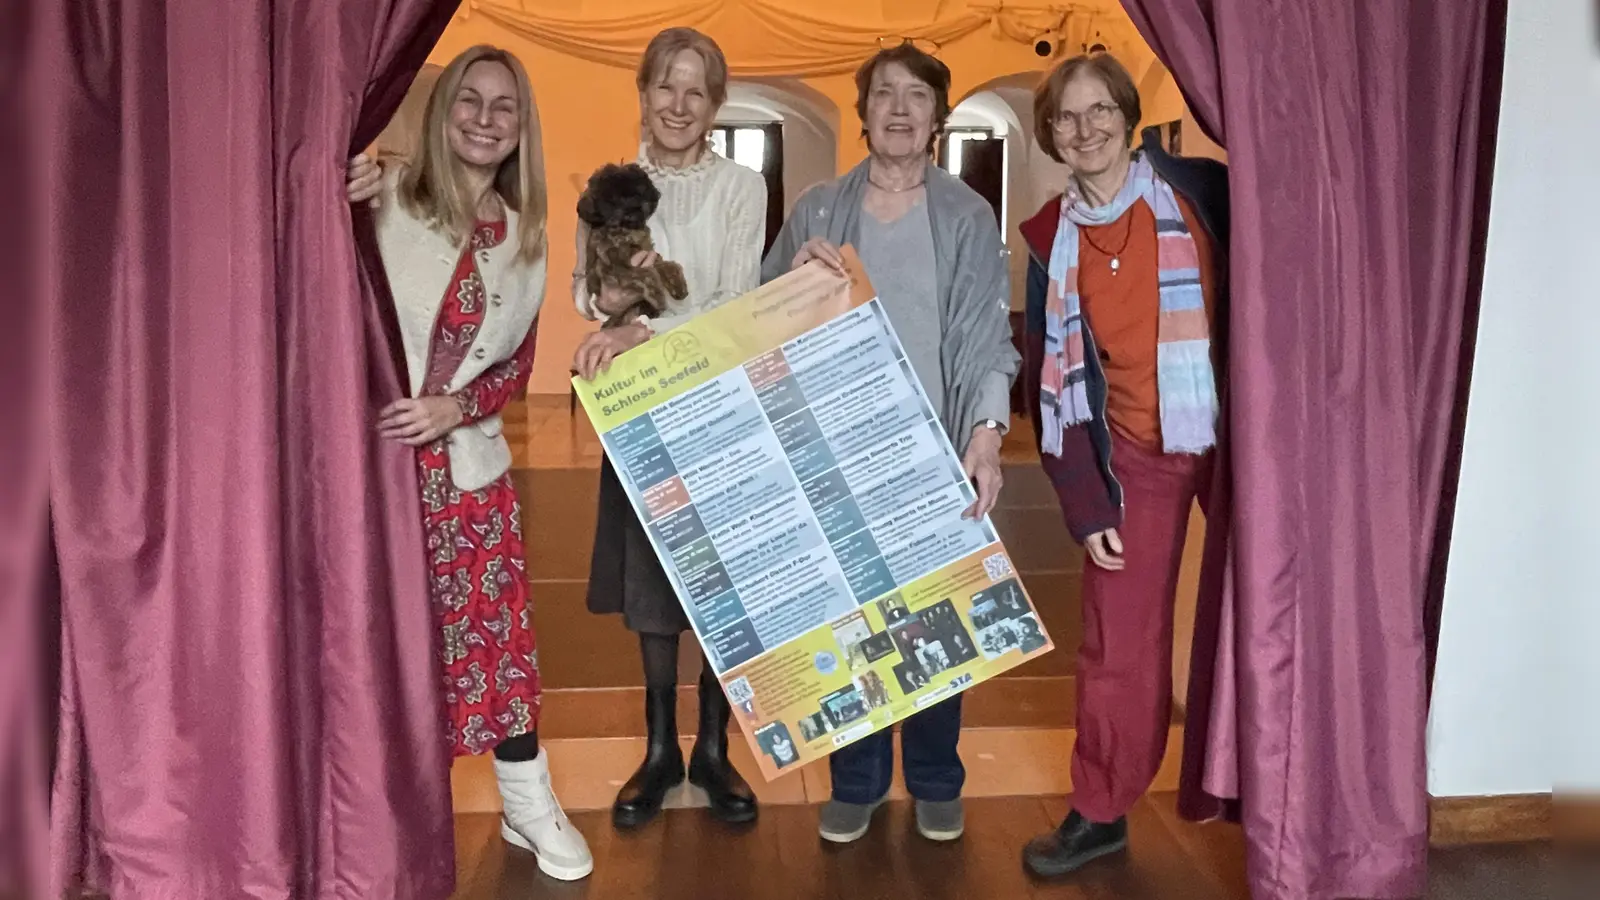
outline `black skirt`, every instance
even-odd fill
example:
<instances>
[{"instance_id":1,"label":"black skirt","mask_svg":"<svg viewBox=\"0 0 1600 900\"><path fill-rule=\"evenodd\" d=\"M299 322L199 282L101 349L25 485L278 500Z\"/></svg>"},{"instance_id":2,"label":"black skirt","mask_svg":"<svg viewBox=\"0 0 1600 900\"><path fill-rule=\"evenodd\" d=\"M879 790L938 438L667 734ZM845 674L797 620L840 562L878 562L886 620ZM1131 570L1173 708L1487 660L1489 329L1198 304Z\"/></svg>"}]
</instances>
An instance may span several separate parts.
<instances>
[{"instance_id":1,"label":"black skirt","mask_svg":"<svg viewBox=\"0 0 1600 900\"><path fill-rule=\"evenodd\" d=\"M621 614L627 629L642 634L678 635L692 627L620 481L607 458L602 460L599 489L596 535L592 556L587 598L588 609L595 614Z\"/></svg>"}]
</instances>

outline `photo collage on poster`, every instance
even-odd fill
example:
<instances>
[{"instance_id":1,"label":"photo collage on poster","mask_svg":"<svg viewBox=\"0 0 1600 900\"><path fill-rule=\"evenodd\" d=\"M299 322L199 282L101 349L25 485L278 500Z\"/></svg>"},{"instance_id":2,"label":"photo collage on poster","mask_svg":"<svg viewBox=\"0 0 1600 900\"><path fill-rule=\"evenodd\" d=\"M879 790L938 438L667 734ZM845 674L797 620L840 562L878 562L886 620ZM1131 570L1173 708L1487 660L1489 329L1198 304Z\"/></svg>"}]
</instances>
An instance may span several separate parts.
<instances>
[{"instance_id":1,"label":"photo collage on poster","mask_svg":"<svg viewBox=\"0 0 1600 900\"><path fill-rule=\"evenodd\" d=\"M729 673L725 683L739 713L753 728L763 767L778 772L825 755L1050 648L1049 640L1026 593L1002 552L980 560L970 559L844 615L808 637L741 670Z\"/></svg>"}]
</instances>

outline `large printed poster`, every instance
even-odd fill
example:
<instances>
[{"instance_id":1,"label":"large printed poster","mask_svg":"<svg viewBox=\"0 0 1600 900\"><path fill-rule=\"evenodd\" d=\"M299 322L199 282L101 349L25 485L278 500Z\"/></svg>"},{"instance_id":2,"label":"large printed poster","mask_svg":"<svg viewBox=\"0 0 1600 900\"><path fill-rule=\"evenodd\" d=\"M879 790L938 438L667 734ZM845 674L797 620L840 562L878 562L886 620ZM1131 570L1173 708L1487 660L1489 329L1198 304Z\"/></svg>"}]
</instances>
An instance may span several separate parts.
<instances>
[{"instance_id":1,"label":"large printed poster","mask_svg":"<svg viewBox=\"0 0 1600 900\"><path fill-rule=\"evenodd\" d=\"M846 247L848 279L810 264L624 354L592 382L574 379L574 386L662 562L769 780L1052 649L1051 643L990 521L961 518L976 495L855 255Z\"/></svg>"}]
</instances>

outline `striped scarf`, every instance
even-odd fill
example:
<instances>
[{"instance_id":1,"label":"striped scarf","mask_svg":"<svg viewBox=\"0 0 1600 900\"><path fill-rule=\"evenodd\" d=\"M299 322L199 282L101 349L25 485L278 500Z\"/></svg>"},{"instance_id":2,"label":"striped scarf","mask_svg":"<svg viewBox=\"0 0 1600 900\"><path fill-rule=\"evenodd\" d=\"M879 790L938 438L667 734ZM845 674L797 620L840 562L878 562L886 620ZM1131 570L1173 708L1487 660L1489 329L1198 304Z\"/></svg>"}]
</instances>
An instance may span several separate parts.
<instances>
[{"instance_id":1,"label":"striped scarf","mask_svg":"<svg viewBox=\"0 0 1600 900\"><path fill-rule=\"evenodd\" d=\"M1093 416L1087 397L1082 308L1078 292L1080 227L1115 223L1138 199L1144 199L1154 213L1158 235L1159 311L1157 371L1164 452L1201 454L1214 445L1218 402L1211 360L1209 330L1200 281L1197 249L1170 186L1156 174L1145 155L1136 155L1123 187L1107 206L1089 208L1073 184L1061 201L1061 215L1049 261L1044 359L1041 377L1042 451L1059 457L1064 429L1087 421Z\"/></svg>"}]
</instances>

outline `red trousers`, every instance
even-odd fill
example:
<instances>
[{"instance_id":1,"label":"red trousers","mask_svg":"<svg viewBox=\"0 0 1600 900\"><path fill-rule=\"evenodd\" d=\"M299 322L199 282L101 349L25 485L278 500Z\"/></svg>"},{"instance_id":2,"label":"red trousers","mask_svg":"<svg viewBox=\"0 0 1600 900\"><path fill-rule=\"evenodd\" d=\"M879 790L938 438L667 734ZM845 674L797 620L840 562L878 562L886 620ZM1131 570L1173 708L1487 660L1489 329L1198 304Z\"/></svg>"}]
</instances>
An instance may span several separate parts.
<instances>
[{"instance_id":1,"label":"red trousers","mask_svg":"<svg viewBox=\"0 0 1600 900\"><path fill-rule=\"evenodd\" d=\"M1126 814L1154 781L1165 752L1172 709L1172 661L1175 596L1192 504L1198 496L1203 509L1208 499L1212 456L1168 455L1113 436L1112 470L1124 489L1124 522L1118 529L1126 567L1117 573L1101 569L1086 557L1082 582L1083 639L1077 660L1077 734L1072 763L1073 807L1091 821L1110 822Z\"/></svg>"}]
</instances>

